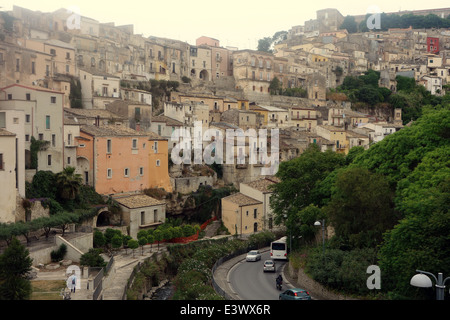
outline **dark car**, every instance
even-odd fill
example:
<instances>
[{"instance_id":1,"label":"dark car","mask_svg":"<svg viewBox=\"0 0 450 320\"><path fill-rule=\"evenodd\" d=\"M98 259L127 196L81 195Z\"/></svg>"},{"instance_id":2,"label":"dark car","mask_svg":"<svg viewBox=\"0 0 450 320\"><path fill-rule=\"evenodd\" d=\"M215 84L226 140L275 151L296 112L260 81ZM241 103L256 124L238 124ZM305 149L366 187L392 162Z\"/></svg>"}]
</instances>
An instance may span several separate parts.
<instances>
[{"instance_id":1,"label":"dark car","mask_svg":"<svg viewBox=\"0 0 450 320\"><path fill-rule=\"evenodd\" d=\"M311 300L311 296L309 294L306 290L299 288L293 288L291 289L285 290L284 292L279 295L279 299L282 300Z\"/></svg>"}]
</instances>

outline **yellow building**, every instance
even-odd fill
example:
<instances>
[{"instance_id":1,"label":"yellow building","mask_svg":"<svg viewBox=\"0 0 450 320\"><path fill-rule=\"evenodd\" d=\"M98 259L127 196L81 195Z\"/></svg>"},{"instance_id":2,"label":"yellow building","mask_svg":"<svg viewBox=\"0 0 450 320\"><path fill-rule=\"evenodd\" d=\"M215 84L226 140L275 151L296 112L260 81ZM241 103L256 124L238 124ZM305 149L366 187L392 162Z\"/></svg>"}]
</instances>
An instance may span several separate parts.
<instances>
[{"instance_id":1,"label":"yellow building","mask_svg":"<svg viewBox=\"0 0 450 320\"><path fill-rule=\"evenodd\" d=\"M267 126L268 122L268 115L269 111L268 110L256 105L251 105L250 107L249 105L249 110L254 111L260 114L263 118L262 124L263 126Z\"/></svg>"},{"instance_id":2,"label":"yellow building","mask_svg":"<svg viewBox=\"0 0 450 320\"><path fill-rule=\"evenodd\" d=\"M316 109L312 108L302 107L292 107L291 110L291 120L292 126L304 128L306 128L309 132L317 126L317 113Z\"/></svg>"},{"instance_id":3,"label":"yellow building","mask_svg":"<svg viewBox=\"0 0 450 320\"><path fill-rule=\"evenodd\" d=\"M334 143L334 148L336 152L341 153L347 154L349 150L347 135L347 133L344 128L327 125L320 125L316 127L316 131L317 135L325 139Z\"/></svg>"},{"instance_id":4,"label":"yellow building","mask_svg":"<svg viewBox=\"0 0 450 320\"><path fill-rule=\"evenodd\" d=\"M163 138L155 133L151 132L148 132L150 136L148 141L150 145L149 152L149 188L162 188L168 192L172 192L172 186L170 182L169 174L168 147L168 139Z\"/></svg>"},{"instance_id":5,"label":"yellow building","mask_svg":"<svg viewBox=\"0 0 450 320\"><path fill-rule=\"evenodd\" d=\"M260 231L262 230L264 225L263 208L263 203L260 201L240 193L236 193L222 199L222 220L224 225L231 234L249 234Z\"/></svg>"}]
</instances>

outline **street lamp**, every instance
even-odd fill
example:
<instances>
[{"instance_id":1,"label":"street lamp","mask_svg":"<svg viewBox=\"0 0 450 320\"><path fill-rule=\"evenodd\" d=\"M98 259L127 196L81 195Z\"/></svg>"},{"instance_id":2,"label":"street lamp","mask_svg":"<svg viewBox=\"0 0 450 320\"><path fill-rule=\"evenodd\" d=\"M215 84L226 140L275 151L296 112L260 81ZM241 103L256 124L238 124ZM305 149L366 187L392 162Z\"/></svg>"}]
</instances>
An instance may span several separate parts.
<instances>
[{"instance_id":1,"label":"street lamp","mask_svg":"<svg viewBox=\"0 0 450 320\"><path fill-rule=\"evenodd\" d=\"M323 254L324 256L325 248L325 219L322 219L322 221L316 221L314 224L314 226L322 226L322 230L323 246Z\"/></svg>"},{"instance_id":2,"label":"street lamp","mask_svg":"<svg viewBox=\"0 0 450 320\"><path fill-rule=\"evenodd\" d=\"M415 271L420 273L415 275L411 278L410 283L411 285L416 287L425 288L430 288L432 287L432 283L431 279L426 275L428 275L432 276L435 279L436 283L435 288L436 286L436 300L444 300L445 281L450 280L450 276L443 280L443 275L442 273L438 273L438 277L436 279L436 276L431 273L425 271L417 270Z\"/></svg>"}]
</instances>

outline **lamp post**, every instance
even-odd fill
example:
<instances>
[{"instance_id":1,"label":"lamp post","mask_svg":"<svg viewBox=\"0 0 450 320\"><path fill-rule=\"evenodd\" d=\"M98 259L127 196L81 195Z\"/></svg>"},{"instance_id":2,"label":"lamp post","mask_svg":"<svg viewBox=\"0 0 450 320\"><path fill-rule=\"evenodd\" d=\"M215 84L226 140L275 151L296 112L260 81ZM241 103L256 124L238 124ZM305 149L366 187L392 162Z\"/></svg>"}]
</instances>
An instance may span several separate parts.
<instances>
[{"instance_id":1,"label":"lamp post","mask_svg":"<svg viewBox=\"0 0 450 320\"><path fill-rule=\"evenodd\" d=\"M323 255L324 257L325 247L325 219L322 219L322 221L316 221L314 224L314 226L322 226L322 231L323 247Z\"/></svg>"},{"instance_id":2,"label":"lamp post","mask_svg":"<svg viewBox=\"0 0 450 320\"><path fill-rule=\"evenodd\" d=\"M426 275L428 275L432 276L435 279L436 283L435 285L436 289L436 300L444 300L445 281L450 280L450 276L443 280L443 275L442 273L438 273L438 277L437 277L431 273L425 271L417 270L416 271L416 272L420 273L415 275L411 278L410 283L411 285L416 287L425 288L430 288L432 287L432 283L431 279Z\"/></svg>"}]
</instances>

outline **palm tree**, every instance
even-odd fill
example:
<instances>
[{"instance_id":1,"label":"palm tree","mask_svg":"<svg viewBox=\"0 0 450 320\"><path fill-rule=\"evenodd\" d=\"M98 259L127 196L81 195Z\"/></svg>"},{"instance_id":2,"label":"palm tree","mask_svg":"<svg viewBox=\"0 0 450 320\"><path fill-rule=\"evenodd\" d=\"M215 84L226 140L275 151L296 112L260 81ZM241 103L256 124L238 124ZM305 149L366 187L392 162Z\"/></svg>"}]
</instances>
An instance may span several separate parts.
<instances>
[{"instance_id":1,"label":"palm tree","mask_svg":"<svg viewBox=\"0 0 450 320\"><path fill-rule=\"evenodd\" d=\"M56 182L59 195L62 199L69 200L73 200L76 196L83 181L81 175L75 173L75 167L67 167L61 172L56 175Z\"/></svg>"}]
</instances>

